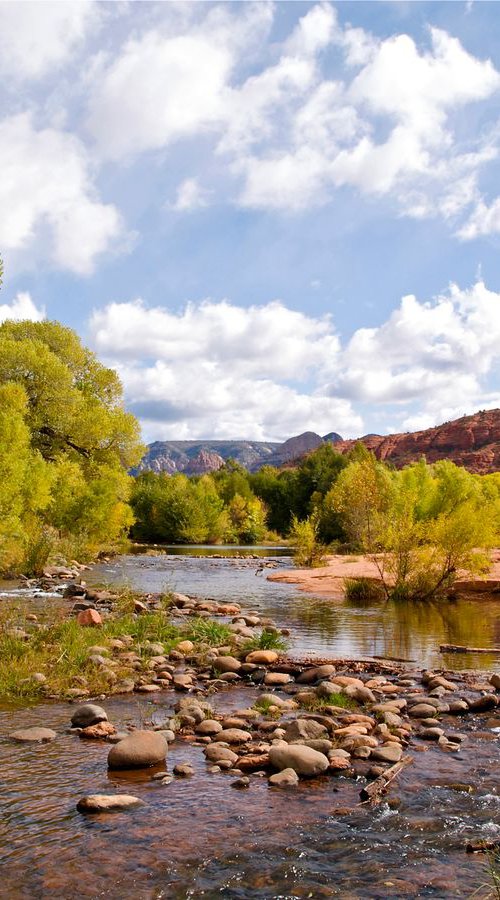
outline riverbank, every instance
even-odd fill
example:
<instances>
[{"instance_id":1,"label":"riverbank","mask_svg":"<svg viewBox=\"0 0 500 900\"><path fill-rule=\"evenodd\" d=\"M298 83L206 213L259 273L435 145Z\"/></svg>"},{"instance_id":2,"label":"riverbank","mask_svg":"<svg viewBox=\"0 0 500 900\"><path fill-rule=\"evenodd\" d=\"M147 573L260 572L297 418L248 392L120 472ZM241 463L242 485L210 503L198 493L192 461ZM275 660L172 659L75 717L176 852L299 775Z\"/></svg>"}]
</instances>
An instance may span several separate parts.
<instances>
[{"instance_id":1,"label":"riverbank","mask_svg":"<svg viewBox=\"0 0 500 900\"><path fill-rule=\"evenodd\" d=\"M6 820L5 884L15 887L21 863L27 895L66 897L78 890L84 896L124 896L131 890L169 889L173 897L187 897L187 887L230 893L238 881L225 882L227 872L245 872L244 897L283 895L283 847L297 846L298 859L307 860L310 849L318 860L325 845L324 878L301 864L300 888L316 896L331 882L333 860L353 897L419 897L427 888L440 897L467 896L484 879L478 865L466 860L465 845L491 836L487 798L495 794L498 749L500 678L486 674L449 672L373 659L299 659L276 642L292 639L269 617L242 602L232 603L173 591L152 593L76 584L66 586L54 621L26 619L26 631L35 635L62 623L81 634L86 651L70 695L43 690L38 705L1 712L0 758L14 815ZM450 828L440 814L467 808L470 825L454 836L453 863L433 862L437 848L449 838ZM236 561L231 566L249 583L265 586L266 580ZM138 767L130 756L131 739L153 754ZM398 846L411 838L412 869L406 871ZM93 609L103 621L85 625L76 619ZM429 834L429 852L419 857L422 828ZM208 594L210 574L227 570L217 561L206 566ZM130 768L108 765L114 748ZM162 563L153 558L137 561L145 573ZM17 823L36 822L12 843ZM131 797L129 812L117 809L122 794ZM232 859L232 848L244 846L246 855ZM92 860L94 875L90 882L82 876ZM111 679L86 683L90 672ZM401 828L388 844L383 832ZM217 874L204 871L206 857ZM35 638L21 639L26 650ZM30 836L37 846L34 864ZM369 847L363 847L363 834L369 835ZM262 877L269 866L275 874Z\"/></svg>"},{"instance_id":2,"label":"riverbank","mask_svg":"<svg viewBox=\"0 0 500 900\"><path fill-rule=\"evenodd\" d=\"M330 595L337 598L343 596L345 591L345 579L367 578L380 581L380 574L376 565L371 559L362 555L347 555L334 554L325 557L325 564L319 568L293 569L268 575L268 580L278 582L297 585L301 591L312 593ZM458 594L462 592L470 594L500 593L500 549L491 550L491 568L485 576L472 576L462 572L454 583L454 593Z\"/></svg>"}]
</instances>

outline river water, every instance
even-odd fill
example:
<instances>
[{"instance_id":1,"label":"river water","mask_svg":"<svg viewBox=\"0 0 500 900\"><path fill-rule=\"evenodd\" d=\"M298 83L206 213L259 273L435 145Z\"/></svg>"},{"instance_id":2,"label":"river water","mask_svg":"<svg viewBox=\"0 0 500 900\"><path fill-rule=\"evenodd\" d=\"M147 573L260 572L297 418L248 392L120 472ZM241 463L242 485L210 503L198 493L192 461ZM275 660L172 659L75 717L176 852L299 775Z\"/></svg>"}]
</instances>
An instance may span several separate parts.
<instances>
[{"instance_id":1,"label":"river water","mask_svg":"<svg viewBox=\"0 0 500 900\"><path fill-rule=\"evenodd\" d=\"M162 786L151 780L149 772L126 775L106 772L107 745L83 741L66 732L73 706L65 702L14 711L0 711L0 766L2 815L0 821L1 896L12 898L100 898L150 900L158 898L308 898L339 897L355 900L409 897L486 897L491 889L482 859L464 853L465 841L478 838L500 838L499 739L484 718L449 724L455 730L475 725L459 754L447 754L431 744L414 753L414 763L401 774L387 801L373 810L361 808L346 816L341 809L356 805L361 784L345 777L311 780L290 791L270 790L266 780L254 776L247 791L232 788L233 776L209 774L200 748L176 740L169 753L169 768L181 761L193 762L196 775ZM382 608L358 610L300 593L291 586L268 582L256 561L165 556L127 556L96 568L89 580L121 581L145 590L167 589L237 601L266 614L293 630L293 654L326 656L386 653L417 658L419 665L433 660L440 641L471 644L495 638L493 610L485 626L484 601L475 602L469 625L460 630L459 612L470 608L467 600L450 615L399 614ZM108 698L103 704L115 725L159 723L169 716L177 697L166 691L148 700L141 696ZM80 795L117 790L141 796L147 805L129 813L82 817L74 808ZM41 723L58 731L57 741L44 746L14 745L4 737L15 728ZM251 705L258 689L227 690L210 699L216 709L231 711ZM279 565L290 564L277 550L272 559Z\"/></svg>"}]
</instances>

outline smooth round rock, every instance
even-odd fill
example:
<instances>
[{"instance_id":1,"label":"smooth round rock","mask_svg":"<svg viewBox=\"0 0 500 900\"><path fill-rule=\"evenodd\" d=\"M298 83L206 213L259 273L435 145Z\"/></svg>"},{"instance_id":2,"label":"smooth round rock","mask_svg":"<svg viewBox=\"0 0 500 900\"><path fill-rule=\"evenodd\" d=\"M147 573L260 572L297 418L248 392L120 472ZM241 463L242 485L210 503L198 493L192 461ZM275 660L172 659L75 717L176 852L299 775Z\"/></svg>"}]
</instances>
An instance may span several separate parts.
<instances>
[{"instance_id":1,"label":"smooth round rock","mask_svg":"<svg viewBox=\"0 0 500 900\"><path fill-rule=\"evenodd\" d=\"M278 787L286 787L295 786L298 784L299 780L298 776L294 769L290 768L286 768L270 776L268 782L270 785Z\"/></svg>"},{"instance_id":2,"label":"smooth round rock","mask_svg":"<svg viewBox=\"0 0 500 900\"><path fill-rule=\"evenodd\" d=\"M233 656L218 656L213 662L213 667L217 672L226 673L230 672L237 673L241 667L241 662Z\"/></svg>"},{"instance_id":3,"label":"smooth round rock","mask_svg":"<svg viewBox=\"0 0 500 900\"><path fill-rule=\"evenodd\" d=\"M124 769L147 768L165 762L168 750L167 743L162 735L156 732L136 731L123 740L113 746L108 755L108 767L115 770Z\"/></svg>"},{"instance_id":4,"label":"smooth round rock","mask_svg":"<svg viewBox=\"0 0 500 900\"><path fill-rule=\"evenodd\" d=\"M275 663L278 660L279 656L276 651L268 650L256 650L251 652L246 656L245 661L249 663L268 665Z\"/></svg>"},{"instance_id":5,"label":"smooth round rock","mask_svg":"<svg viewBox=\"0 0 500 900\"><path fill-rule=\"evenodd\" d=\"M57 736L56 732L48 728L35 726L15 731L9 735L9 739L19 742L40 742L45 743L53 741Z\"/></svg>"},{"instance_id":6,"label":"smooth round rock","mask_svg":"<svg viewBox=\"0 0 500 900\"><path fill-rule=\"evenodd\" d=\"M370 754L370 759L382 762L396 763L403 757L403 749L399 744L392 742L381 747L373 748Z\"/></svg>"},{"instance_id":7,"label":"smooth round rock","mask_svg":"<svg viewBox=\"0 0 500 900\"><path fill-rule=\"evenodd\" d=\"M224 729L215 735L215 742L224 742L230 744L237 744L244 743L251 740L252 735L248 732L238 728L227 728L229 729Z\"/></svg>"},{"instance_id":8,"label":"smooth round rock","mask_svg":"<svg viewBox=\"0 0 500 900\"><path fill-rule=\"evenodd\" d=\"M269 755L270 764L280 771L289 768L293 769L298 775L313 776L318 775L327 770L329 766L329 760L324 754L309 747L301 745L283 743L274 745L270 748Z\"/></svg>"},{"instance_id":9,"label":"smooth round rock","mask_svg":"<svg viewBox=\"0 0 500 900\"><path fill-rule=\"evenodd\" d=\"M89 703L78 706L71 717L71 724L75 727L85 727L96 724L102 721L107 721L108 717L106 711L98 705Z\"/></svg>"},{"instance_id":10,"label":"smooth round rock","mask_svg":"<svg viewBox=\"0 0 500 900\"><path fill-rule=\"evenodd\" d=\"M100 794L89 795L80 799L77 804L77 810L81 812L90 813L96 813L110 811L123 811L132 808L145 805L142 800L132 795L122 794L108 795Z\"/></svg>"}]
</instances>

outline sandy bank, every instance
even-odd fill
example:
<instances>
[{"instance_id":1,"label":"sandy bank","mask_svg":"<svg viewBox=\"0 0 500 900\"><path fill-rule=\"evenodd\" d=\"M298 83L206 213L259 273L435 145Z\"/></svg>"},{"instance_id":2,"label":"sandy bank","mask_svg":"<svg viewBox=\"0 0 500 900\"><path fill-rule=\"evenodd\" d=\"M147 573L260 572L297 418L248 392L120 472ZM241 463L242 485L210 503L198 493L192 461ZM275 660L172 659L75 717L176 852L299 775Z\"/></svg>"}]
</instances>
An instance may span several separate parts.
<instances>
[{"instance_id":1,"label":"sandy bank","mask_svg":"<svg viewBox=\"0 0 500 900\"><path fill-rule=\"evenodd\" d=\"M305 592L327 594L337 597L343 596L344 590L344 579L351 578L367 577L379 580L380 576L376 565L367 557L360 555L353 556L337 555L326 556L326 565L315 569L295 569L276 572L267 576L268 580L298 585L299 589ZM464 591L474 593L485 593L500 592L500 549L494 549L491 554L491 567L489 573L482 577L472 576L466 572L462 573L454 585L457 592Z\"/></svg>"}]
</instances>

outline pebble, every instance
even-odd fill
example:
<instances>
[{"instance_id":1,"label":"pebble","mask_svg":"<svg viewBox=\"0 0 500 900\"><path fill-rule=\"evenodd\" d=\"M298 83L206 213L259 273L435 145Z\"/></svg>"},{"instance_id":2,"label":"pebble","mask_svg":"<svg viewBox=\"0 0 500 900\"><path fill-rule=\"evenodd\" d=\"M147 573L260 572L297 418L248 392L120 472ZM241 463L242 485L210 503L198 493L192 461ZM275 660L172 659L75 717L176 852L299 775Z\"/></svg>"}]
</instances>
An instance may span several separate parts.
<instances>
[{"instance_id":1,"label":"pebble","mask_svg":"<svg viewBox=\"0 0 500 900\"><path fill-rule=\"evenodd\" d=\"M109 795L101 794L87 795L79 800L76 807L78 811L88 813L94 813L110 811L121 811L145 805L141 799L132 795L122 794Z\"/></svg>"}]
</instances>

